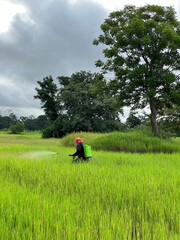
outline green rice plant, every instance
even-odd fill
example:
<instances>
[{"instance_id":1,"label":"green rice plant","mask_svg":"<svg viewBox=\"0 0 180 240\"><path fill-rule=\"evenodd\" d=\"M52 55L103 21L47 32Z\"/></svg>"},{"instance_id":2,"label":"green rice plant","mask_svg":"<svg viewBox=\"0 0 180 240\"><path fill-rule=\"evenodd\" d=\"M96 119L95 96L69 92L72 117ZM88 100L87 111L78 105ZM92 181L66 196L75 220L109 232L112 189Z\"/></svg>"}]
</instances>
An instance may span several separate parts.
<instances>
[{"instance_id":1,"label":"green rice plant","mask_svg":"<svg viewBox=\"0 0 180 240\"><path fill-rule=\"evenodd\" d=\"M179 220L180 206L179 198L180 194L180 170L179 153L167 154L162 153L156 154L146 154L100 151L93 151L93 159L88 163L72 164L68 155L74 148L64 148L59 139L50 139L46 141L40 139L39 143L32 137L22 143L18 138L14 137L10 144L2 145L0 140L0 231L1 239L16 240L22 239L71 240L75 239L80 240L85 239L89 240L100 239L114 240L141 239L146 240L153 239L178 240L180 232Z\"/></svg>"}]
</instances>

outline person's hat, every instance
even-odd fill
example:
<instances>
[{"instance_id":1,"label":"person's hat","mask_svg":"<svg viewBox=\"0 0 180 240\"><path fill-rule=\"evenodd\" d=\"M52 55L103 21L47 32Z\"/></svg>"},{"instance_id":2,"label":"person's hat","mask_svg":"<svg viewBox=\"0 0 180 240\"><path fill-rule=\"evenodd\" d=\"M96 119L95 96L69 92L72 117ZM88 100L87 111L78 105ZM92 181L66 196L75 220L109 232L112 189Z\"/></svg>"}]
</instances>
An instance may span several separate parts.
<instances>
[{"instance_id":1,"label":"person's hat","mask_svg":"<svg viewBox=\"0 0 180 240\"><path fill-rule=\"evenodd\" d=\"M77 137L76 139L75 137L75 141L78 143L83 142L81 138Z\"/></svg>"}]
</instances>

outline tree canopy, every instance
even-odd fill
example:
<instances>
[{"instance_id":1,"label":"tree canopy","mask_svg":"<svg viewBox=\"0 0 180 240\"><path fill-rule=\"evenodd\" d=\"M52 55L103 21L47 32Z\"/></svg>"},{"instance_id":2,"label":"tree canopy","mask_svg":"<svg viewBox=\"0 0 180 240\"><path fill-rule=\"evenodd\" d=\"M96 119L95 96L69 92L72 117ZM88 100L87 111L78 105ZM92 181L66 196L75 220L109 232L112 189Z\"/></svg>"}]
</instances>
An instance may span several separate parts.
<instances>
[{"instance_id":1,"label":"tree canopy","mask_svg":"<svg viewBox=\"0 0 180 240\"><path fill-rule=\"evenodd\" d=\"M119 121L118 112L115 106L115 102L113 98L105 91L106 83L99 74L82 71L72 74L69 78L64 81L64 77L58 77L61 88L60 90L59 99L65 110L72 123L72 128L77 130L92 131L106 131L108 123L110 124L115 123L115 119ZM101 87L101 91L96 87L100 85Z\"/></svg>"},{"instance_id":2,"label":"tree canopy","mask_svg":"<svg viewBox=\"0 0 180 240\"><path fill-rule=\"evenodd\" d=\"M180 103L180 96L179 92L180 88L180 24L172 7L163 7L155 5L147 5L143 7L137 7L130 5L126 5L122 11L116 11L111 13L101 26L102 34L92 42L96 45L102 44L106 46L103 51L105 57L105 61L98 60L95 65L101 68L104 74L110 71L114 72L115 77L111 82L111 91L118 96L120 104L124 106L129 106L133 109L143 108L149 106L151 113L151 122L152 130L155 135L159 134L157 119L158 114L162 115L164 110L171 105Z\"/></svg>"},{"instance_id":3,"label":"tree canopy","mask_svg":"<svg viewBox=\"0 0 180 240\"><path fill-rule=\"evenodd\" d=\"M52 109L54 109L57 114L55 119L51 118L53 122L47 131L46 130L47 135L52 135L56 137L60 137L64 135L73 131L84 131L103 132L107 132L116 130L120 129L122 125L120 121L119 116L120 109L117 107L115 98L112 97L108 91L106 82L101 74L88 72L84 71L74 73L69 77L65 76L61 76L57 77L59 85L57 86L53 81L52 77L46 77L41 81L37 81L41 88L35 88L38 94L34 97L40 99L42 104L42 108L44 108L47 115L51 117ZM52 92L54 93L52 95L48 94Z\"/></svg>"},{"instance_id":4,"label":"tree canopy","mask_svg":"<svg viewBox=\"0 0 180 240\"><path fill-rule=\"evenodd\" d=\"M58 115L58 108L60 108L61 107L57 106L57 87L53 80L52 76L47 77L43 78L43 81L37 81L38 85L39 83L40 88L35 88L36 92L37 90L37 95L33 97L36 99L40 99L41 100L42 108L43 108L46 115L50 121L53 121L57 119Z\"/></svg>"}]
</instances>

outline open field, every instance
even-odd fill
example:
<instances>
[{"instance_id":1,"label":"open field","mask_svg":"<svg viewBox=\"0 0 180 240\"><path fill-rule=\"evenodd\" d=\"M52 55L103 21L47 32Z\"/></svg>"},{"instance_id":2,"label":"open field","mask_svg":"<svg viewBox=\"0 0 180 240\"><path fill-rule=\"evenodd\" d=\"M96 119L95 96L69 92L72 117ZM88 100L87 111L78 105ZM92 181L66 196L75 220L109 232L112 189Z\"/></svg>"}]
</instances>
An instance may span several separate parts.
<instances>
[{"instance_id":1,"label":"open field","mask_svg":"<svg viewBox=\"0 0 180 240\"><path fill-rule=\"evenodd\" d=\"M24 133L20 135L14 135L0 132L0 240L65 240L96 240L129 240L133 239L154 240L178 240L180 235L180 153L165 154L161 153L156 154L150 153L145 154L101 151L93 151L93 159L88 163L72 164L69 155L75 151L75 147L64 147L63 139L42 139L38 133Z\"/></svg>"}]
</instances>

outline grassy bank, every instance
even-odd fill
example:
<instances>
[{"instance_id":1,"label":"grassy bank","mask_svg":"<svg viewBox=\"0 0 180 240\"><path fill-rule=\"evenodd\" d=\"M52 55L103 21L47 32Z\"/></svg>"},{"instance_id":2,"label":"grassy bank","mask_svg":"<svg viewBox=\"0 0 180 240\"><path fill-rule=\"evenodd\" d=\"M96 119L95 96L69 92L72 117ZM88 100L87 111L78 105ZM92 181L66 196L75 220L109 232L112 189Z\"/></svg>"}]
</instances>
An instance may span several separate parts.
<instances>
[{"instance_id":1,"label":"grassy bank","mask_svg":"<svg viewBox=\"0 0 180 240\"><path fill-rule=\"evenodd\" d=\"M41 139L38 135L34 138L32 134L16 135L0 135L0 235L3 240L9 239L14 240L22 239L27 240L32 239L61 240L80 240L85 239L89 240L100 239L115 240L140 239L147 240L151 239L162 240L178 240L180 232L179 219L180 205L179 200L180 190L179 186L180 180L180 165L178 153L170 154L149 154L123 153L99 151L93 151L93 159L87 164L71 164L71 158L67 155L74 151L76 147L63 147L63 140L55 139ZM86 141L91 140L89 136Z\"/></svg>"},{"instance_id":2,"label":"grassy bank","mask_svg":"<svg viewBox=\"0 0 180 240\"><path fill-rule=\"evenodd\" d=\"M86 144L87 143L91 145L93 149L97 150L112 151L124 152L151 153L167 153L180 152L180 145L178 141L176 140L166 140L146 135L140 132L115 132L113 133L102 134L86 133L74 133L67 136L62 140L64 146L72 146L73 143L74 145L74 140L76 136L82 137L82 138Z\"/></svg>"}]
</instances>

